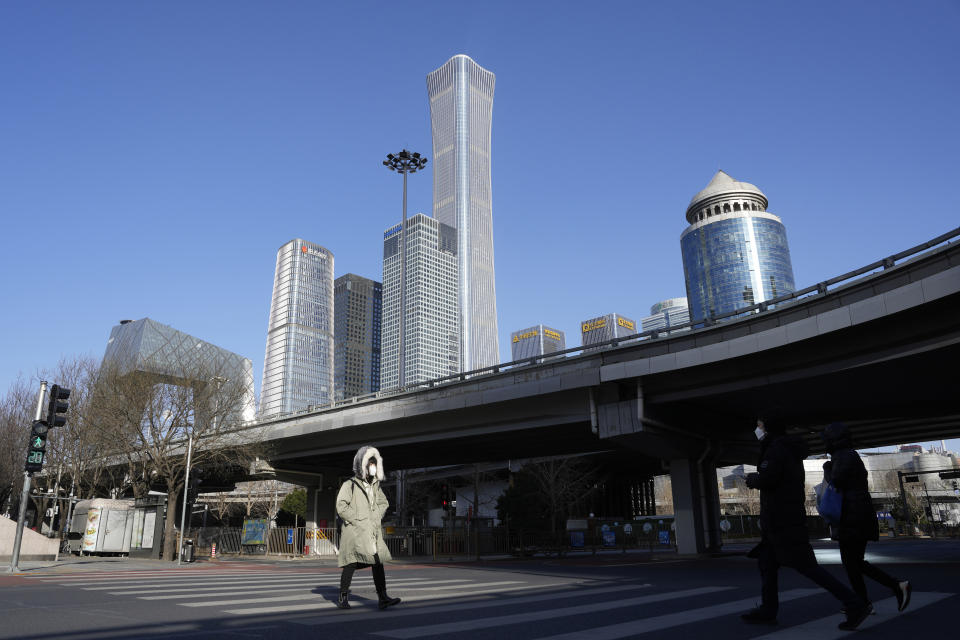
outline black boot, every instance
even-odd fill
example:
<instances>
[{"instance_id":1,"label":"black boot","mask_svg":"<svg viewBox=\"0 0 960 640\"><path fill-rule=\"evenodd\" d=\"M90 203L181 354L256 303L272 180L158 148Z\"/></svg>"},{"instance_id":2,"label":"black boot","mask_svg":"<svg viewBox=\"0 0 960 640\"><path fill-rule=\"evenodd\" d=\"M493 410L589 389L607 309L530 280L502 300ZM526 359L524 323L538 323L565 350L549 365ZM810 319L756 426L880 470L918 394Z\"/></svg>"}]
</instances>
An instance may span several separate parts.
<instances>
[{"instance_id":1,"label":"black boot","mask_svg":"<svg viewBox=\"0 0 960 640\"><path fill-rule=\"evenodd\" d=\"M390 606L398 604L401 602L401 598L391 598L385 590L378 592L378 596L379 600L378 605L379 609L383 610Z\"/></svg>"},{"instance_id":2,"label":"black boot","mask_svg":"<svg viewBox=\"0 0 960 640\"><path fill-rule=\"evenodd\" d=\"M350 609L351 607L348 601L349 590L341 590L338 596L337 607L340 609Z\"/></svg>"}]
</instances>

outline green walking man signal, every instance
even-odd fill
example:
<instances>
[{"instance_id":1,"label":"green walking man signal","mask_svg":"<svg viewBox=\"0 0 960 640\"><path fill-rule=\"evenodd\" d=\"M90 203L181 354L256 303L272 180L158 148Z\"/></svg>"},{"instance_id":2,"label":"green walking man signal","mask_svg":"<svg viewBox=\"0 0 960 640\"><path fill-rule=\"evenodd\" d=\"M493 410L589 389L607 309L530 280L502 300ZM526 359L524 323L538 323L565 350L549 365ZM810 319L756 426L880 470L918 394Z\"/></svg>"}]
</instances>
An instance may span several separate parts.
<instances>
[{"instance_id":1,"label":"green walking man signal","mask_svg":"<svg viewBox=\"0 0 960 640\"><path fill-rule=\"evenodd\" d=\"M43 466L48 433L50 428L63 426L66 422L65 414L68 410L69 406L67 402L72 390L54 384L50 389L46 420L35 420L32 424L25 468L26 472L36 472L41 470Z\"/></svg>"}]
</instances>

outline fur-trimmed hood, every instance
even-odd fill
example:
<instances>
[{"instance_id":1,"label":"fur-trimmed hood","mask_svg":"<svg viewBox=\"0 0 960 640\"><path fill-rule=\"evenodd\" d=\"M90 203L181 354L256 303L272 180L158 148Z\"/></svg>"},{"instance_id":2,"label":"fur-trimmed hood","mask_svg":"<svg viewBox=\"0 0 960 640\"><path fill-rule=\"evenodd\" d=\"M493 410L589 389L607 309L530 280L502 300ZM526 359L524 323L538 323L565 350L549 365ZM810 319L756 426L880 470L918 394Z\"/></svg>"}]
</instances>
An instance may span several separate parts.
<instances>
[{"instance_id":1,"label":"fur-trimmed hood","mask_svg":"<svg viewBox=\"0 0 960 640\"><path fill-rule=\"evenodd\" d=\"M355 477L359 479L365 479L366 475L365 470L366 464L370 457L375 457L377 466L377 478L381 483L384 479L384 475L383 460L378 450L374 447L365 445L358 450L353 461L353 472Z\"/></svg>"}]
</instances>

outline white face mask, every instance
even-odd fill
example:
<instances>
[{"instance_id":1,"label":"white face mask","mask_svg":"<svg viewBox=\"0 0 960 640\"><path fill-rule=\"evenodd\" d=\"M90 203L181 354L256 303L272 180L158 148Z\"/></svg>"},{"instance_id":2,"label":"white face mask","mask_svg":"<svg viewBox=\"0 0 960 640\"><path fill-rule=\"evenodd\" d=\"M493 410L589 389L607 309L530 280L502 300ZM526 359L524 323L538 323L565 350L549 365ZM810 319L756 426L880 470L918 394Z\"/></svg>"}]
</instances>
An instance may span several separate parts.
<instances>
[{"instance_id":1,"label":"white face mask","mask_svg":"<svg viewBox=\"0 0 960 640\"><path fill-rule=\"evenodd\" d=\"M369 476L374 477L376 477L377 473L377 465L371 463L368 467L368 472Z\"/></svg>"},{"instance_id":2,"label":"white face mask","mask_svg":"<svg viewBox=\"0 0 960 640\"><path fill-rule=\"evenodd\" d=\"M758 440L762 440L765 437L766 433L763 427L758 426L755 430L755 434Z\"/></svg>"}]
</instances>

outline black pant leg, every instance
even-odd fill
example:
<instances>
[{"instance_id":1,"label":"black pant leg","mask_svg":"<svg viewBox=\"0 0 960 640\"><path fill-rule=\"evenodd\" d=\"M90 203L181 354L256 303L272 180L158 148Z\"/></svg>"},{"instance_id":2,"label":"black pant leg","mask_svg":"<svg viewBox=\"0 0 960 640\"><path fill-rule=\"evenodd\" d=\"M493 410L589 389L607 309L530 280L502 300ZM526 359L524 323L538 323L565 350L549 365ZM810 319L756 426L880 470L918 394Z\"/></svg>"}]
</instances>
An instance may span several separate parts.
<instances>
[{"instance_id":1,"label":"black pant leg","mask_svg":"<svg viewBox=\"0 0 960 640\"><path fill-rule=\"evenodd\" d=\"M866 586L863 578L864 560L866 541L858 539L841 539L839 543L840 554L843 566L846 572L852 589L859 597L865 601L869 601Z\"/></svg>"},{"instance_id":2,"label":"black pant leg","mask_svg":"<svg viewBox=\"0 0 960 640\"><path fill-rule=\"evenodd\" d=\"M866 602L849 588L845 587L842 583L827 572L824 568L814 561L802 563L794 567L797 571L815 583L826 590L843 603L844 607L849 611L864 606Z\"/></svg>"},{"instance_id":3,"label":"black pant leg","mask_svg":"<svg viewBox=\"0 0 960 640\"><path fill-rule=\"evenodd\" d=\"M780 566L771 543L764 543L759 551L758 566L761 576L761 608L772 616L776 616L779 604L778 591L778 571Z\"/></svg>"},{"instance_id":4,"label":"black pant leg","mask_svg":"<svg viewBox=\"0 0 960 640\"><path fill-rule=\"evenodd\" d=\"M353 575L356 569L356 564L351 563L342 568L340 583L340 589L342 593L349 589Z\"/></svg>"},{"instance_id":5,"label":"black pant leg","mask_svg":"<svg viewBox=\"0 0 960 640\"><path fill-rule=\"evenodd\" d=\"M385 594L386 590L385 571L384 567L382 563L373 564L372 570L375 587L378 595Z\"/></svg>"}]
</instances>

